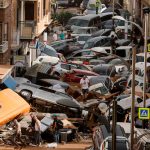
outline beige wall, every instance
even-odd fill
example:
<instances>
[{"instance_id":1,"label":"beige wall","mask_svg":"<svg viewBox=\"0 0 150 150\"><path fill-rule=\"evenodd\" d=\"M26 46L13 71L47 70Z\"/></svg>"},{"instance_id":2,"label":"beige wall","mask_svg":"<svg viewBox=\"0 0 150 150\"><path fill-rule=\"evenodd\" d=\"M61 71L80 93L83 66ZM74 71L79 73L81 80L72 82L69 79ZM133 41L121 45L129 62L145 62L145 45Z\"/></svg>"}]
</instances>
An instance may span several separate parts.
<instances>
[{"instance_id":1,"label":"beige wall","mask_svg":"<svg viewBox=\"0 0 150 150\"><path fill-rule=\"evenodd\" d=\"M46 1L45 12L46 13L44 16L43 7L43 0L38 0L37 3L38 4L36 9L37 11L37 15L38 13L37 17L37 21L36 32L36 36L38 36L45 30L47 26L46 25L50 24L51 20L51 16L50 18L51 14L50 5L50 0L46 0L45 3Z\"/></svg>"},{"instance_id":2,"label":"beige wall","mask_svg":"<svg viewBox=\"0 0 150 150\"><path fill-rule=\"evenodd\" d=\"M136 7L135 12L136 17L141 17L141 19L143 23L144 26L144 19L143 10L142 9L147 6L148 7L150 7L150 0L135 0L135 9ZM133 2L133 0L124 0L124 6L128 8L126 9L128 9L131 14L132 12L132 7L131 2ZM150 13L149 16L149 27L148 36L150 36Z\"/></svg>"},{"instance_id":3,"label":"beige wall","mask_svg":"<svg viewBox=\"0 0 150 150\"><path fill-rule=\"evenodd\" d=\"M150 7L150 0L141 0L141 8L148 7ZM150 38L150 12L149 15L149 22L148 35ZM142 10L141 13L141 18L145 18L144 17ZM144 24L144 19L143 20L143 26Z\"/></svg>"}]
</instances>

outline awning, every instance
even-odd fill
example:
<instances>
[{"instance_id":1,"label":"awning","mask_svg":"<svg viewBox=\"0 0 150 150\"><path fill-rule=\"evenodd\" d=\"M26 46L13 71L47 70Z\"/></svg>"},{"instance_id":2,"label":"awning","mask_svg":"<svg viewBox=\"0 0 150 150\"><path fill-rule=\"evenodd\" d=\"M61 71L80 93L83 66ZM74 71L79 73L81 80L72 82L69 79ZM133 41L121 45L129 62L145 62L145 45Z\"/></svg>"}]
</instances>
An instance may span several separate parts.
<instances>
[{"instance_id":1,"label":"awning","mask_svg":"<svg viewBox=\"0 0 150 150\"><path fill-rule=\"evenodd\" d=\"M12 76L8 76L8 78L6 78L6 80L4 82L5 85L9 88L13 90L15 90L17 83Z\"/></svg>"}]
</instances>

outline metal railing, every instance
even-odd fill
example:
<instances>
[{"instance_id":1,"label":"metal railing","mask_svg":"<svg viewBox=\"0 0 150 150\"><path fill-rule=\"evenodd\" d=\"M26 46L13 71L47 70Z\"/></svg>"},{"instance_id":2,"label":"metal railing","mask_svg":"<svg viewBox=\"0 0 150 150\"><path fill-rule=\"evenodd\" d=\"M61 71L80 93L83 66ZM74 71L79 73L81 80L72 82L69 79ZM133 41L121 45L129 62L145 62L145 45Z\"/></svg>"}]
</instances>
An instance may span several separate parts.
<instances>
[{"instance_id":1,"label":"metal railing","mask_svg":"<svg viewBox=\"0 0 150 150\"><path fill-rule=\"evenodd\" d=\"M9 2L11 1L8 0L0 0L0 8L5 8L9 6Z\"/></svg>"},{"instance_id":2,"label":"metal railing","mask_svg":"<svg viewBox=\"0 0 150 150\"><path fill-rule=\"evenodd\" d=\"M34 21L21 21L20 24L20 39L33 39L35 36L35 32L36 22Z\"/></svg>"},{"instance_id":3,"label":"metal railing","mask_svg":"<svg viewBox=\"0 0 150 150\"><path fill-rule=\"evenodd\" d=\"M0 53L3 53L8 50L8 41L2 41L2 44L0 46Z\"/></svg>"}]
</instances>

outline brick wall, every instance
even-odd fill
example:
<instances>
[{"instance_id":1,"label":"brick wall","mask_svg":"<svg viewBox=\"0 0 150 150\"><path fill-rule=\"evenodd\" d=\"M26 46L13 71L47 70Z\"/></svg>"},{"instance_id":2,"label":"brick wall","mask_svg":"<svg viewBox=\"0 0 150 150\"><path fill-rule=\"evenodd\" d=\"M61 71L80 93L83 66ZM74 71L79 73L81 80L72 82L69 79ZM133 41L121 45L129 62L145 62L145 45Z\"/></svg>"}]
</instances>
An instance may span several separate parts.
<instances>
[{"instance_id":1,"label":"brick wall","mask_svg":"<svg viewBox=\"0 0 150 150\"><path fill-rule=\"evenodd\" d=\"M0 53L0 64L8 64L9 62L10 55L10 51L9 50L4 53Z\"/></svg>"},{"instance_id":2,"label":"brick wall","mask_svg":"<svg viewBox=\"0 0 150 150\"><path fill-rule=\"evenodd\" d=\"M0 53L0 64L5 64L9 62L10 56L11 42L11 5L8 6L8 7L4 9L0 9L0 22L5 23L9 24L8 25L7 31L8 33L8 50L4 53ZM4 27L3 30L4 32Z\"/></svg>"}]
</instances>

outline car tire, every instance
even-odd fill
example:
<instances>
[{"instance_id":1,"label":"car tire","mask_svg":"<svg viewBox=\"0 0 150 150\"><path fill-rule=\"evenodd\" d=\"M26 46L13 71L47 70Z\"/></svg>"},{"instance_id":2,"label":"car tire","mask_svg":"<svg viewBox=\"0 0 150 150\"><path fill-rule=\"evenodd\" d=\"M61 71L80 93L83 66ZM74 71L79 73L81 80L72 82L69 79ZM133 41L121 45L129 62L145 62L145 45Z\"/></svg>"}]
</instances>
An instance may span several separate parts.
<instances>
[{"instance_id":1,"label":"car tire","mask_svg":"<svg viewBox=\"0 0 150 150\"><path fill-rule=\"evenodd\" d=\"M32 95L32 93L30 91L26 90L22 90L20 93L21 96L25 98L25 99L29 101L31 99Z\"/></svg>"}]
</instances>

